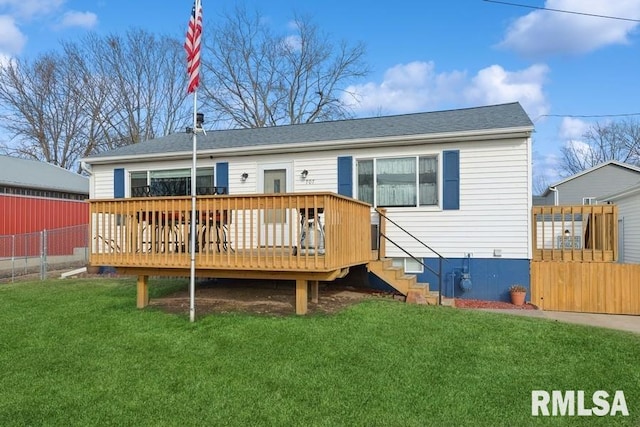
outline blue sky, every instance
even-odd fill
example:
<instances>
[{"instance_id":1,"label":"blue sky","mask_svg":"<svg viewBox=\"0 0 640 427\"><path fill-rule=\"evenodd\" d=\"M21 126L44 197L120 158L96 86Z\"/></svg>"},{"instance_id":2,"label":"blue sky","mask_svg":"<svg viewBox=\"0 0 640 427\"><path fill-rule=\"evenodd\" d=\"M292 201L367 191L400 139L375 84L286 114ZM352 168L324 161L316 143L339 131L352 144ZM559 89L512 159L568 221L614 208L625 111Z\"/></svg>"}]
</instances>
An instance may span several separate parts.
<instances>
[{"instance_id":1,"label":"blue sky","mask_svg":"<svg viewBox=\"0 0 640 427\"><path fill-rule=\"evenodd\" d=\"M315 2L275 0L244 0L248 8L260 10L276 31L286 34L294 11L308 15L335 40L362 41L367 45L367 61L374 71L351 90L357 90L363 101L355 110L358 116L439 110L520 101L537 128L533 138L535 181L543 178L550 184L560 180L558 165L561 146L580 143L584 132L593 121L606 122L610 117L582 117L633 114L640 114L640 22L538 10L480 0L448 0L377 2L358 0L326 0ZM101 33L124 32L127 28L136 27L183 37L192 4L191 0L154 1L148 0L0 0L0 61L12 57L30 57L57 47L57 41L78 38L88 31ZM640 0L514 0L510 3L640 20ZM219 18L219 13L235 4L230 1L203 0L205 33Z\"/></svg>"}]
</instances>

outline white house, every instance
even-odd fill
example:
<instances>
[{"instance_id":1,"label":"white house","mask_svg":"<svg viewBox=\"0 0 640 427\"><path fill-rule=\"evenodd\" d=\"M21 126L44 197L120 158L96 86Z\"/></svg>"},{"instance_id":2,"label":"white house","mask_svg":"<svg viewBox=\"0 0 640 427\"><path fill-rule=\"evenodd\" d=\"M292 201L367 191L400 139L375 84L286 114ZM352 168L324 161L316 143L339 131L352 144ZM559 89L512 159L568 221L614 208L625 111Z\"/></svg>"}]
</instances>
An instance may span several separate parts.
<instances>
[{"instance_id":1,"label":"white house","mask_svg":"<svg viewBox=\"0 0 640 427\"><path fill-rule=\"evenodd\" d=\"M598 198L598 202L615 203L618 207L618 261L624 263L640 263L640 181L639 183L612 194Z\"/></svg>"},{"instance_id":2,"label":"white house","mask_svg":"<svg viewBox=\"0 0 640 427\"><path fill-rule=\"evenodd\" d=\"M513 283L529 284L529 265L532 251L531 236L531 136L534 126L518 102L464 109L251 129L211 130L197 136L197 189L202 194L225 191L230 195L291 192L332 192L362 200L376 207L385 207L388 217L418 239L414 240L393 224L387 224L387 236L403 249L387 243L386 254L411 273L416 273L420 282L437 282L434 274L406 254L411 254L430 266L438 265L437 252L444 257L443 292L447 296L508 300L508 287ZM192 134L177 133L85 158L84 163L91 172L90 199L127 198L143 194L171 196L189 194L192 157Z\"/></svg>"}]
</instances>

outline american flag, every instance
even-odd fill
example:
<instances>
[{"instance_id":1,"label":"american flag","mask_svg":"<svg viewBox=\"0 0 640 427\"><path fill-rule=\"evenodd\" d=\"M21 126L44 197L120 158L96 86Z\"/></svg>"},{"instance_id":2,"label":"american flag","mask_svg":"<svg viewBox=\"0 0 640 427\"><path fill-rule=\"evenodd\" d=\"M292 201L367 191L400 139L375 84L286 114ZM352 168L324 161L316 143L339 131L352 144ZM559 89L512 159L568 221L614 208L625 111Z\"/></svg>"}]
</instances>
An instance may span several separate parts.
<instances>
[{"instance_id":1,"label":"american flag","mask_svg":"<svg viewBox=\"0 0 640 427\"><path fill-rule=\"evenodd\" d=\"M184 47L187 54L187 71L189 78L187 93L191 93L195 91L199 84L200 56L202 28L202 9L200 0L195 0L188 26Z\"/></svg>"}]
</instances>

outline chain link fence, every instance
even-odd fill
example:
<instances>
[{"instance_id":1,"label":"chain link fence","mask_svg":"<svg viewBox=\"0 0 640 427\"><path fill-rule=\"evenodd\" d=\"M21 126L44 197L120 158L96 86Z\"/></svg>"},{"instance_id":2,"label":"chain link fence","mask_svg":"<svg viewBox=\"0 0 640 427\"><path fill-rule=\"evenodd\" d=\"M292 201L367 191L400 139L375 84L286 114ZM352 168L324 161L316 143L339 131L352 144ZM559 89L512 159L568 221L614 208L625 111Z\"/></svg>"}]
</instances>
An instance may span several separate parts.
<instances>
[{"instance_id":1,"label":"chain link fence","mask_svg":"<svg viewBox=\"0 0 640 427\"><path fill-rule=\"evenodd\" d=\"M89 230L88 225L75 226L30 233L11 235L0 235L0 282L12 282L18 278L37 278L44 280L53 275L54 272L63 272L85 267L88 261L88 236Z\"/></svg>"}]
</instances>

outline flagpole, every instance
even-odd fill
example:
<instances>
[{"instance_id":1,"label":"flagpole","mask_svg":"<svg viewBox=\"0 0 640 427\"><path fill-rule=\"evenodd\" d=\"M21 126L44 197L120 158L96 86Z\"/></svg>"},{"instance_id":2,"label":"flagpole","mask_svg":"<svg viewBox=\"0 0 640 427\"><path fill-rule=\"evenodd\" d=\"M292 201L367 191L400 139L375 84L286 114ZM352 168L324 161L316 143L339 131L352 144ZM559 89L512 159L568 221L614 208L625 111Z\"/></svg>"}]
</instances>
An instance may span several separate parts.
<instances>
[{"instance_id":1,"label":"flagpole","mask_svg":"<svg viewBox=\"0 0 640 427\"><path fill-rule=\"evenodd\" d=\"M199 221L196 208L196 193L197 189L196 184L197 132L200 130L203 120L198 121L197 104L197 88L199 84L200 51L200 47L202 28L202 12L200 0L195 0L194 3L188 27L184 46L187 54L187 72L189 76L187 91L189 93L193 92L193 115L192 138L191 194L190 237L190 283L189 287L190 301L189 313L191 322L195 322L195 270L197 230L196 225Z\"/></svg>"},{"instance_id":2,"label":"flagpole","mask_svg":"<svg viewBox=\"0 0 640 427\"><path fill-rule=\"evenodd\" d=\"M191 256L190 263L190 284L189 288L190 298L190 304L189 313L191 322L195 322L195 285L196 233L197 212L196 211L196 164L197 142L197 89L195 89L193 99L194 99L193 112L192 156L191 179L191 207L190 236L191 234L190 249Z\"/></svg>"}]
</instances>

